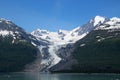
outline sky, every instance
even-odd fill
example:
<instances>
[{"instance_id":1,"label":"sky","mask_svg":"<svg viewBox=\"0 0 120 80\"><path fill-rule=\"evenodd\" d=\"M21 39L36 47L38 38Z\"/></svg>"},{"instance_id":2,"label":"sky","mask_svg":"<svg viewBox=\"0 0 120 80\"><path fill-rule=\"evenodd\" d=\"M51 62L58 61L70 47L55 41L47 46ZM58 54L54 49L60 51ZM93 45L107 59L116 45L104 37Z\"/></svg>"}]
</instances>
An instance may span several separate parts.
<instances>
[{"instance_id":1,"label":"sky","mask_svg":"<svg viewBox=\"0 0 120 80\"><path fill-rule=\"evenodd\" d=\"M24 29L28 32L30 32L34 30L39 28L40 29L45 29L51 31L56 31L60 29L69 30L71 30L79 26L81 26L86 23L91 19L98 15L101 16L108 17L106 18L116 17L120 17L120 0L0 0L0 18L5 18L5 19L13 21L16 24Z\"/></svg>"}]
</instances>

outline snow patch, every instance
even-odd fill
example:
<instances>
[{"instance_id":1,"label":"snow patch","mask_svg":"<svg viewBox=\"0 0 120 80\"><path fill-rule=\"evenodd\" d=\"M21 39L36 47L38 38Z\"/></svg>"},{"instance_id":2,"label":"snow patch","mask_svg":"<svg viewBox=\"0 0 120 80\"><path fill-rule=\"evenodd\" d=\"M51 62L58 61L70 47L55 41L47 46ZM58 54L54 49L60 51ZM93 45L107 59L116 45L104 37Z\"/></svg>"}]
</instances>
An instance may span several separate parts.
<instances>
[{"instance_id":1,"label":"snow patch","mask_svg":"<svg viewBox=\"0 0 120 80\"><path fill-rule=\"evenodd\" d=\"M12 44L16 41L13 39L12 42Z\"/></svg>"},{"instance_id":2,"label":"snow patch","mask_svg":"<svg viewBox=\"0 0 120 80\"><path fill-rule=\"evenodd\" d=\"M95 30L100 30L98 29L103 30L116 29L120 29L120 18L114 17L110 19L103 24L96 28Z\"/></svg>"},{"instance_id":3,"label":"snow patch","mask_svg":"<svg viewBox=\"0 0 120 80\"><path fill-rule=\"evenodd\" d=\"M120 18L116 17L114 17L109 20L114 21L120 22Z\"/></svg>"},{"instance_id":4,"label":"snow patch","mask_svg":"<svg viewBox=\"0 0 120 80\"><path fill-rule=\"evenodd\" d=\"M105 39L106 38L102 38L100 39L96 40L99 42Z\"/></svg>"},{"instance_id":5,"label":"snow patch","mask_svg":"<svg viewBox=\"0 0 120 80\"><path fill-rule=\"evenodd\" d=\"M86 45L87 44L81 44L80 47L82 47Z\"/></svg>"},{"instance_id":6,"label":"snow patch","mask_svg":"<svg viewBox=\"0 0 120 80\"><path fill-rule=\"evenodd\" d=\"M19 34L19 32L17 31L14 32L17 34Z\"/></svg>"},{"instance_id":7,"label":"snow patch","mask_svg":"<svg viewBox=\"0 0 120 80\"><path fill-rule=\"evenodd\" d=\"M100 16L96 16L94 19L94 26L95 26L100 23L103 23L105 20L105 18Z\"/></svg>"},{"instance_id":8,"label":"snow patch","mask_svg":"<svg viewBox=\"0 0 120 80\"><path fill-rule=\"evenodd\" d=\"M101 36L96 36L96 38L101 38Z\"/></svg>"},{"instance_id":9,"label":"snow patch","mask_svg":"<svg viewBox=\"0 0 120 80\"><path fill-rule=\"evenodd\" d=\"M34 46L38 46L33 42L30 43Z\"/></svg>"},{"instance_id":10,"label":"snow patch","mask_svg":"<svg viewBox=\"0 0 120 80\"><path fill-rule=\"evenodd\" d=\"M5 36L10 35L14 35L12 31L2 30L0 30L0 35Z\"/></svg>"},{"instance_id":11,"label":"snow patch","mask_svg":"<svg viewBox=\"0 0 120 80\"><path fill-rule=\"evenodd\" d=\"M5 30L3 31L2 29L0 32L0 35L4 36L9 35L9 31Z\"/></svg>"}]
</instances>

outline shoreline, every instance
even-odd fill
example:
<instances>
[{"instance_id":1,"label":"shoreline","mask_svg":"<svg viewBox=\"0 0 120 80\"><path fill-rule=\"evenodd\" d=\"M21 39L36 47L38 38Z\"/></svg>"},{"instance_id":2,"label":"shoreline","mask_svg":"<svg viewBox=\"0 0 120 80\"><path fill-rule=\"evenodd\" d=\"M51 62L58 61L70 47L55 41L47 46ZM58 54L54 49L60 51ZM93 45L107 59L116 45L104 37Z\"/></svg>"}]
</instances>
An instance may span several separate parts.
<instances>
[{"instance_id":1,"label":"shoreline","mask_svg":"<svg viewBox=\"0 0 120 80\"><path fill-rule=\"evenodd\" d=\"M40 74L73 74L86 75L120 75L120 73L77 73L73 72L69 73L71 72L67 72L63 73L65 72L59 72L61 73L57 72L53 73L49 72L0 72L0 75L9 74L33 74L33 73L37 74L35 73Z\"/></svg>"}]
</instances>

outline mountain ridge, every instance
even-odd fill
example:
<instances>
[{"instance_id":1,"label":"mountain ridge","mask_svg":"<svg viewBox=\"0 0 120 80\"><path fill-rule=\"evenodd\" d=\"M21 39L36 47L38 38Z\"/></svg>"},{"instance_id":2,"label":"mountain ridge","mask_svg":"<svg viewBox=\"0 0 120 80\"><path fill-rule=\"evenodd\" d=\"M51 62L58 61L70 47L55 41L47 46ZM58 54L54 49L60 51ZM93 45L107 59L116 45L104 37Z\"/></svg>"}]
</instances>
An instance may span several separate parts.
<instances>
[{"instance_id":1,"label":"mountain ridge","mask_svg":"<svg viewBox=\"0 0 120 80\"><path fill-rule=\"evenodd\" d=\"M106 18L101 16L97 16L95 17L87 22L87 23L80 27L80 26L77 27L72 30L63 30L59 29L57 32L53 32L46 30L38 29L31 32L32 35L38 38L41 38L46 40L54 44L57 44L57 42L61 43L61 45L64 44L74 43L78 40L82 38L88 34L91 30L96 29L101 29L99 28L104 29L102 28L106 29L108 28L104 28L104 25L102 27L102 23L103 24L111 26L115 24L116 22L120 22L120 18L114 17L113 17L109 19ZM114 27L111 27L112 30ZM119 28L119 24L118 27L116 28Z\"/></svg>"}]
</instances>

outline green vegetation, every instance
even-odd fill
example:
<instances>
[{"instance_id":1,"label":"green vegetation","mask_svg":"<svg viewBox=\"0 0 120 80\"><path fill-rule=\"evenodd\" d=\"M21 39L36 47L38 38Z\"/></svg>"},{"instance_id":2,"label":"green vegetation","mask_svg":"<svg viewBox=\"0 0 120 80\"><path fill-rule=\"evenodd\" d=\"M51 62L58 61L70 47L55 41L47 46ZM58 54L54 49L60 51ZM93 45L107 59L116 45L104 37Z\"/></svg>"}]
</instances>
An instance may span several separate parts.
<instances>
[{"instance_id":1,"label":"green vegetation","mask_svg":"<svg viewBox=\"0 0 120 80\"><path fill-rule=\"evenodd\" d=\"M105 31L100 30L102 31L93 31L84 38L76 43L75 46L76 47L73 53L72 54L78 61L79 63L78 64L73 66L73 70L77 72L92 73L120 73L120 36L118 31L114 32L110 32L103 30ZM95 37L97 36L101 36L100 37L104 38L104 40L100 41L101 42L97 41L99 37ZM80 44L83 44L84 42L85 46L80 46ZM111 36L113 37L110 37Z\"/></svg>"},{"instance_id":2,"label":"green vegetation","mask_svg":"<svg viewBox=\"0 0 120 80\"><path fill-rule=\"evenodd\" d=\"M17 41L14 43L12 43L12 37L8 36L9 37L4 37L4 39L1 35L0 40L0 72L14 72L23 70L25 65L32 62L36 57L37 53L37 50L34 46L27 42L23 41Z\"/></svg>"}]
</instances>

